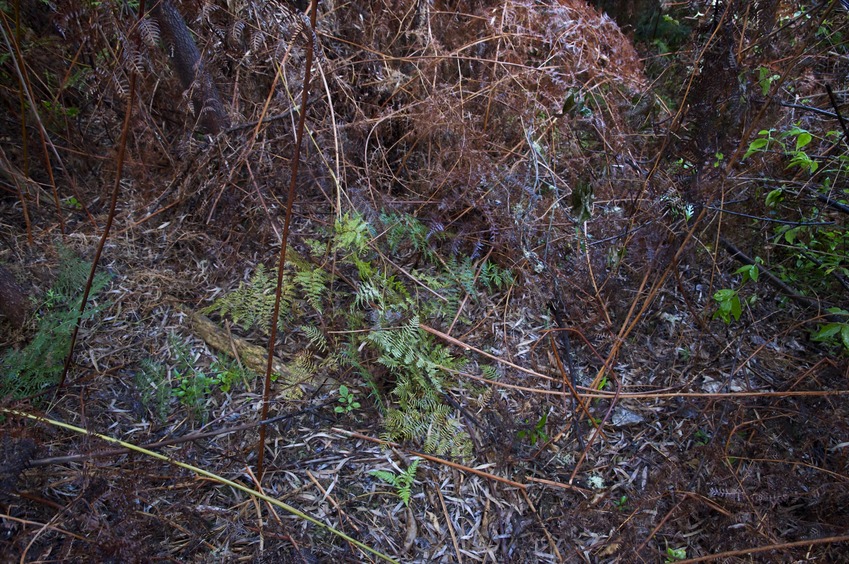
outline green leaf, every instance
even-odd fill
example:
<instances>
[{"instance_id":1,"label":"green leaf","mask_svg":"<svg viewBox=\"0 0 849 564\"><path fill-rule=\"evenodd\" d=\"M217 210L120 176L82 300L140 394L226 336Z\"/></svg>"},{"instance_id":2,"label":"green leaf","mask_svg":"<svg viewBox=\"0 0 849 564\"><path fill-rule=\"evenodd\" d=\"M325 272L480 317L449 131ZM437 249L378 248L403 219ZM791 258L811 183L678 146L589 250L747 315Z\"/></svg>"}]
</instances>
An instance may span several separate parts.
<instances>
[{"instance_id":1,"label":"green leaf","mask_svg":"<svg viewBox=\"0 0 849 564\"><path fill-rule=\"evenodd\" d=\"M775 205L783 200L783 189L779 189L771 190L768 194L765 201L766 205L771 207Z\"/></svg>"},{"instance_id":2,"label":"green leaf","mask_svg":"<svg viewBox=\"0 0 849 564\"><path fill-rule=\"evenodd\" d=\"M769 139L765 138L759 138L752 141L748 149L743 158L745 159L757 152L763 151L767 147L769 143Z\"/></svg>"},{"instance_id":3,"label":"green leaf","mask_svg":"<svg viewBox=\"0 0 849 564\"><path fill-rule=\"evenodd\" d=\"M812 135L807 132L803 132L798 135L796 142L796 152L810 143L812 139Z\"/></svg>"},{"instance_id":4,"label":"green leaf","mask_svg":"<svg viewBox=\"0 0 849 564\"><path fill-rule=\"evenodd\" d=\"M745 282L750 279L756 283L758 279L759 271L757 265L746 265L736 270L734 274L741 274L743 277L743 281Z\"/></svg>"},{"instance_id":5,"label":"green leaf","mask_svg":"<svg viewBox=\"0 0 849 564\"><path fill-rule=\"evenodd\" d=\"M718 291L714 295L714 299L719 302L725 302L735 295L736 295L736 291L732 289L723 289Z\"/></svg>"},{"instance_id":6,"label":"green leaf","mask_svg":"<svg viewBox=\"0 0 849 564\"><path fill-rule=\"evenodd\" d=\"M846 350L849 351L849 324L844 324L840 334L843 345Z\"/></svg>"},{"instance_id":7,"label":"green leaf","mask_svg":"<svg viewBox=\"0 0 849 564\"><path fill-rule=\"evenodd\" d=\"M731 310L730 312L735 321L739 320L742 313L742 308L740 298L735 296L731 303Z\"/></svg>"},{"instance_id":8,"label":"green leaf","mask_svg":"<svg viewBox=\"0 0 849 564\"><path fill-rule=\"evenodd\" d=\"M846 329L849 325L842 323L835 323L837 322L827 324L820 328L812 337L813 340L818 342L831 340L836 335Z\"/></svg>"},{"instance_id":9,"label":"green leaf","mask_svg":"<svg viewBox=\"0 0 849 564\"><path fill-rule=\"evenodd\" d=\"M726 324L730 324L732 317L735 321L739 320L742 313L742 305L737 291L732 289L724 289L716 292L713 297L719 307L713 316L714 320L718 317L722 319Z\"/></svg>"},{"instance_id":10,"label":"green leaf","mask_svg":"<svg viewBox=\"0 0 849 564\"><path fill-rule=\"evenodd\" d=\"M792 245L795 242L799 229L798 227L787 230L784 235L784 238L787 243Z\"/></svg>"},{"instance_id":11,"label":"green leaf","mask_svg":"<svg viewBox=\"0 0 849 564\"><path fill-rule=\"evenodd\" d=\"M813 160L805 153L801 151L797 151L794 155L787 167L788 168L795 166L808 170L812 175L819 167L819 163Z\"/></svg>"}]
</instances>

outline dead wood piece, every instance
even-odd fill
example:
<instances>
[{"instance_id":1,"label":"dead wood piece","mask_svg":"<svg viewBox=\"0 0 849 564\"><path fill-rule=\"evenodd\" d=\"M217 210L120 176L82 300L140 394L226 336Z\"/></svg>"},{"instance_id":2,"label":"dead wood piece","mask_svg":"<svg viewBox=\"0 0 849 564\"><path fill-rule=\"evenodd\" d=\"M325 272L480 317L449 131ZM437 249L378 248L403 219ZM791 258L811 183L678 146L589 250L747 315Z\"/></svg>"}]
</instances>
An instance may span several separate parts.
<instances>
[{"instance_id":1,"label":"dead wood piece","mask_svg":"<svg viewBox=\"0 0 849 564\"><path fill-rule=\"evenodd\" d=\"M207 317L203 315L178 305L178 309L191 319L193 330L208 345L216 350L227 354L232 357L234 347L241 361L249 368L259 373L265 373L267 351L262 347L252 344L241 338L227 333ZM296 376L280 359L274 358L272 362L272 370L288 379Z\"/></svg>"},{"instance_id":2,"label":"dead wood piece","mask_svg":"<svg viewBox=\"0 0 849 564\"><path fill-rule=\"evenodd\" d=\"M222 329L207 317L182 306L175 302L175 307L190 318L194 332L209 346L232 357L235 349L243 365L260 374L264 374L266 369L267 349L249 342ZM326 383L338 388L339 382L326 375L321 375L321 381L304 380L302 375L298 374L292 370L282 361L275 357L272 361L272 371L280 376L282 381L292 383L297 383L311 389L317 389Z\"/></svg>"}]
</instances>

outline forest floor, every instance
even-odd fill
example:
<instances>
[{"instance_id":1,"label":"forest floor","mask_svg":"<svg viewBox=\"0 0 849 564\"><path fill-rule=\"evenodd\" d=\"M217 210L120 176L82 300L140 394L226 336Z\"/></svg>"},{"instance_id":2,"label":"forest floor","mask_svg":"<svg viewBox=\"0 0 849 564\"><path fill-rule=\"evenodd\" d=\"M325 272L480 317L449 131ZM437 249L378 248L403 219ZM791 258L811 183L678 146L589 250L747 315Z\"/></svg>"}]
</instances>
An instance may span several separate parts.
<instances>
[{"instance_id":1,"label":"forest floor","mask_svg":"<svg viewBox=\"0 0 849 564\"><path fill-rule=\"evenodd\" d=\"M418 2L320 7L315 35L282 4L248 2L235 14L214 0L173 2L192 30L212 81L192 86L222 100L227 114L217 135L205 132L172 69L174 48L161 20L137 17L126 4L71 0L53 8L42 2L0 3L11 50L3 53L0 262L30 299L25 323L0 317L0 560L12 562L365 562L569 562L788 561L849 562L849 270L847 222L849 155L839 116L849 97L845 14L829 2L806 10L793 1L720 2L706 14L682 6L628 33L581 0L476 3L463 9ZM268 391L265 375L287 203L292 211ZM92 261L102 241L103 249L64 385L58 387ZM293 199L288 194L302 98L308 105ZM306 93L302 83L313 40L319 45ZM22 10L17 34L12 3ZM20 68L32 78L22 90Z\"/></svg>"}]
</instances>

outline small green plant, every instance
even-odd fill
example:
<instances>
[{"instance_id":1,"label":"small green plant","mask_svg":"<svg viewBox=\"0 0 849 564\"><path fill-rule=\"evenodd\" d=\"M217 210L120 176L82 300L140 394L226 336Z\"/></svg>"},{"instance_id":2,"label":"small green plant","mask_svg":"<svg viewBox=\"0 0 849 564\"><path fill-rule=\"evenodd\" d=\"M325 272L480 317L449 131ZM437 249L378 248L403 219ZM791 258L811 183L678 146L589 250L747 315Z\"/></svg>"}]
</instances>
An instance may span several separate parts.
<instances>
[{"instance_id":1,"label":"small green plant","mask_svg":"<svg viewBox=\"0 0 849 564\"><path fill-rule=\"evenodd\" d=\"M687 558L686 548L674 548L667 546L666 551L666 557L665 564L671 564L683 560Z\"/></svg>"},{"instance_id":2,"label":"small green plant","mask_svg":"<svg viewBox=\"0 0 849 564\"><path fill-rule=\"evenodd\" d=\"M243 381L247 388L249 378L256 378L256 375L242 368L235 360L215 359L206 373L198 367L198 358L191 351L189 345L176 334L172 333L169 337L169 347L173 364L171 368L171 374L173 387L169 391L184 407L188 408L191 415L196 418L205 422L208 414L207 403L212 393L218 389L225 393L229 392L235 383Z\"/></svg>"},{"instance_id":3,"label":"small green plant","mask_svg":"<svg viewBox=\"0 0 849 564\"><path fill-rule=\"evenodd\" d=\"M407 507L411 498L411 490L414 483L417 469L422 459L415 459L405 470L397 474L394 472L386 470L376 470L371 472L372 475L393 486L396 490L396 494Z\"/></svg>"},{"instance_id":4,"label":"small green plant","mask_svg":"<svg viewBox=\"0 0 849 564\"><path fill-rule=\"evenodd\" d=\"M593 113L592 108L586 104L582 93L577 89L570 89L569 93L566 97L563 104L562 111L562 115L570 115L588 118L592 117Z\"/></svg>"},{"instance_id":5,"label":"small green plant","mask_svg":"<svg viewBox=\"0 0 849 564\"><path fill-rule=\"evenodd\" d=\"M702 446L709 444L710 440L710 435L706 431L702 429L698 429L694 435L694 439L697 445Z\"/></svg>"},{"instance_id":6,"label":"small green plant","mask_svg":"<svg viewBox=\"0 0 849 564\"><path fill-rule=\"evenodd\" d=\"M782 77L778 74L774 73L770 68L764 66L758 67L758 84L760 85L763 96L767 96L773 83Z\"/></svg>"},{"instance_id":7,"label":"small green plant","mask_svg":"<svg viewBox=\"0 0 849 564\"><path fill-rule=\"evenodd\" d=\"M712 298L717 302L718 307L713 316L713 319L719 318L727 324L730 324L732 320L738 321L742 313L742 306L738 291L733 289L728 288L717 291Z\"/></svg>"},{"instance_id":8,"label":"small green plant","mask_svg":"<svg viewBox=\"0 0 849 564\"><path fill-rule=\"evenodd\" d=\"M82 209L82 205L76 197L72 196L62 201L69 207L77 210Z\"/></svg>"},{"instance_id":9,"label":"small green plant","mask_svg":"<svg viewBox=\"0 0 849 564\"><path fill-rule=\"evenodd\" d=\"M759 130L758 137L751 142L744 156L744 160L757 153L764 152L774 147L778 147L790 160L787 168L798 167L812 174L819 168L819 163L808 155L803 149L813 141L813 135L800 127L796 126L775 136L775 129ZM787 141L796 140L789 147Z\"/></svg>"},{"instance_id":10,"label":"small green plant","mask_svg":"<svg viewBox=\"0 0 849 564\"><path fill-rule=\"evenodd\" d=\"M614 505L618 511L623 511L627 510L628 496L623 494L620 498L612 500Z\"/></svg>"},{"instance_id":11,"label":"small green plant","mask_svg":"<svg viewBox=\"0 0 849 564\"><path fill-rule=\"evenodd\" d=\"M713 297L719 306L713 316L713 320L718 318L728 324L732 321L738 321L742 313L742 301L738 290L729 288L718 290ZM749 281L757 282L759 277L759 272L758 265L763 263L761 259L757 257L754 264L749 265L745 265L736 270L734 274L740 274L742 277L742 285ZM746 299L746 303L751 304L758 298L755 294Z\"/></svg>"},{"instance_id":12,"label":"small green plant","mask_svg":"<svg viewBox=\"0 0 849 564\"><path fill-rule=\"evenodd\" d=\"M341 414L346 414L351 412L360 408L361 404L355 399L355 394L351 391L344 384L339 386L339 396L338 400L341 405L335 407L334 412Z\"/></svg>"},{"instance_id":13,"label":"small green plant","mask_svg":"<svg viewBox=\"0 0 849 564\"><path fill-rule=\"evenodd\" d=\"M794 127L786 133L785 137L795 137L795 148L787 152L791 159L788 168L796 166L808 171L812 175L819 167L819 163L811 158L806 152L801 150L813 141L813 135L805 130L798 127Z\"/></svg>"},{"instance_id":14,"label":"small green plant","mask_svg":"<svg viewBox=\"0 0 849 564\"><path fill-rule=\"evenodd\" d=\"M751 142L743 158L744 160L757 153L767 151L771 145L775 142L773 135L775 131L773 128L768 130L760 130L758 133L758 137Z\"/></svg>"},{"instance_id":15,"label":"small green plant","mask_svg":"<svg viewBox=\"0 0 849 564\"><path fill-rule=\"evenodd\" d=\"M829 313L833 315L845 317L846 321L842 321L830 322L819 327L811 336L814 341L822 342L830 346L842 346L844 352L849 353L849 312L840 308L829 308Z\"/></svg>"},{"instance_id":16,"label":"small green plant","mask_svg":"<svg viewBox=\"0 0 849 564\"><path fill-rule=\"evenodd\" d=\"M520 430L517 434L518 438L522 440L526 440L533 446L537 444L537 442L543 443L547 442L549 438L545 431L545 427L547 422L547 413L544 413L538 421L529 429Z\"/></svg>"},{"instance_id":17,"label":"small green plant","mask_svg":"<svg viewBox=\"0 0 849 564\"><path fill-rule=\"evenodd\" d=\"M210 366L211 377L214 385L224 393L229 393L235 383L242 382L248 389L250 380L256 379L256 374L240 365L236 360L222 357L218 357Z\"/></svg>"}]
</instances>

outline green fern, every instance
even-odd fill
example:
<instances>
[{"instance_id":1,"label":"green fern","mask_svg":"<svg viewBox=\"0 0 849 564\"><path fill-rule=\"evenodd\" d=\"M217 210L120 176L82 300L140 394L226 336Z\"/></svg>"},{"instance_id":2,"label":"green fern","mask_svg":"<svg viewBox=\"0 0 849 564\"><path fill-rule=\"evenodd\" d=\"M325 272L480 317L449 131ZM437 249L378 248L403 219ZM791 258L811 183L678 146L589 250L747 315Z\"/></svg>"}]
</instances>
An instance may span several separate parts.
<instances>
[{"instance_id":1,"label":"green fern","mask_svg":"<svg viewBox=\"0 0 849 564\"><path fill-rule=\"evenodd\" d=\"M9 350L0 361L0 397L11 396L14 400L34 395L59 381L64 367L64 362L70 351L71 336L75 327L82 298L82 291L88 279L90 264L76 257L70 250L59 245L58 250L60 261L56 280L37 309L35 318L37 330L29 344L21 350ZM94 300L109 282L110 276L100 271L94 278L90 292L90 299ZM103 307L89 303L82 317L82 321L90 320L100 313Z\"/></svg>"},{"instance_id":2,"label":"green fern","mask_svg":"<svg viewBox=\"0 0 849 564\"><path fill-rule=\"evenodd\" d=\"M377 285L372 280L366 280L359 286L355 295L351 310L362 310L374 306L379 307L379 304L383 304L382 295Z\"/></svg>"},{"instance_id":3,"label":"green fern","mask_svg":"<svg viewBox=\"0 0 849 564\"><path fill-rule=\"evenodd\" d=\"M374 400L380 413L385 413L386 410L383 397L375 379L371 372L364 364L360 362L360 357L355 342L350 341L340 357L340 364L351 366L363 380L369 388L371 392L371 396Z\"/></svg>"},{"instance_id":4,"label":"green fern","mask_svg":"<svg viewBox=\"0 0 849 564\"><path fill-rule=\"evenodd\" d=\"M341 313L350 332L341 343L329 343L321 330L308 324L301 327L309 343L308 350L296 354L289 364L293 377L284 390L300 390L298 383L330 370L339 362L349 365L371 391L371 397L385 418L386 436L393 440L419 442L427 452L464 458L471 456L471 439L450 407L445 402L445 390L453 386L446 372L462 367L464 361L455 358L419 327L419 315L431 318L455 317L461 300L467 295L477 296L476 286L497 286L507 279L503 271L483 264L481 284L475 279L477 265L471 258L443 261L435 254L434 243L446 236L442 228L430 228L412 216L400 214L383 214L380 221L387 226L385 238L377 238L373 227L358 213L348 213L338 220L324 241L312 240L306 243L313 255L331 257L340 273L355 268L359 279L346 307L330 300L327 290L331 276L324 269L302 261L293 263L285 306L290 308L296 298L309 304L314 311ZM217 311L246 328L255 325L265 329L273 304L274 277L260 266L249 281L205 310ZM396 254L416 253L425 260L422 268L410 270L418 284L406 284L406 277L390 275L376 258L379 252L388 252ZM388 370L395 385L385 397L373 377L375 362ZM419 289L421 283L440 293L441 299ZM340 347L342 354L334 353L333 347Z\"/></svg>"},{"instance_id":5,"label":"green fern","mask_svg":"<svg viewBox=\"0 0 849 564\"><path fill-rule=\"evenodd\" d=\"M475 268L474 261L469 257L460 260L453 257L449 265L450 269L458 283L466 293L473 297L477 295L475 284Z\"/></svg>"},{"instance_id":6,"label":"green fern","mask_svg":"<svg viewBox=\"0 0 849 564\"><path fill-rule=\"evenodd\" d=\"M330 276L322 269L317 267L305 270L299 270L295 275L295 281L303 292L305 299L317 312L322 313L322 303L323 297L327 289L327 283Z\"/></svg>"},{"instance_id":7,"label":"green fern","mask_svg":"<svg viewBox=\"0 0 849 564\"><path fill-rule=\"evenodd\" d=\"M372 475L391 485L396 488L396 493L404 504L405 506L409 506L410 501L415 478L421 459L415 459L408 467L407 469L398 474L387 470L377 470L371 471Z\"/></svg>"},{"instance_id":8,"label":"green fern","mask_svg":"<svg viewBox=\"0 0 849 564\"><path fill-rule=\"evenodd\" d=\"M309 325L302 325L300 328L306 335L311 347L319 352L324 353L328 351L328 344L327 339L323 332L317 327Z\"/></svg>"},{"instance_id":9,"label":"green fern","mask_svg":"<svg viewBox=\"0 0 849 564\"><path fill-rule=\"evenodd\" d=\"M452 415L449 407L442 402L443 386L442 373L445 368L453 369L462 367L463 362L453 358L444 347L434 343L431 337L419 328L418 318L414 317L406 324L392 330L379 330L370 332L367 338L381 353L377 360L396 374L397 382L392 394L397 398L398 407L389 409L386 414L385 423L388 438L397 441L422 441L426 452L466 459L471 456L472 446L471 439L458 420Z\"/></svg>"},{"instance_id":10,"label":"green fern","mask_svg":"<svg viewBox=\"0 0 849 564\"><path fill-rule=\"evenodd\" d=\"M512 285L514 281L512 270L502 268L495 264L487 260L481 267L480 276L479 278L488 290L492 290L496 289L500 290Z\"/></svg>"},{"instance_id":11,"label":"green fern","mask_svg":"<svg viewBox=\"0 0 849 564\"><path fill-rule=\"evenodd\" d=\"M418 219L408 214L388 213L384 212L380 216L381 223L389 226L386 235L386 241L390 251L394 254L403 254L406 248L411 247L414 251L419 253L429 262L435 262L436 255L431 245L431 241L443 239L447 236L443 229L430 229Z\"/></svg>"},{"instance_id":12,"label":"green fern","mask_svg":"<svg viewBox=\"0 0 849 564\"><path fill-rule=\"evenodd\" d=\"M274 307L277 278L275 268L268 272L261 262L257 267L248 283L241 282L237 289L218 299L211 305L200 311L206 314L216 312L223 317L229 316L234 323L246 330L256 327L266 335L270 329L270 322ZM281 316L290 310L293 299L293 284L285 278L281 296Z\"/></svg>"},{"instance_id":13,"label":"green fern","mask_svg":"<svg viewBox=\"0 0 849 564\"><path fill-rule=\"evenodd\" d=\"M142 360L134 378L136 387L139 391L142 405L160 422L164 421L168 413L169 403L172 393L171 387L168 382L166 370L164 365L151 359L147 358Z\"/></svg>"},{"instance_id":14,"label":"green fern","mask_svg":"<svg viewBox=\"0 0 849 564\"><path fill-rule=\"evenodd\" d=\"M336 221L335 226L335 233L333 249L360 255L367 249L372 236L368 223L357 213L351 214L345 213L341 219Z\"/></svg>"}]
</instances>

